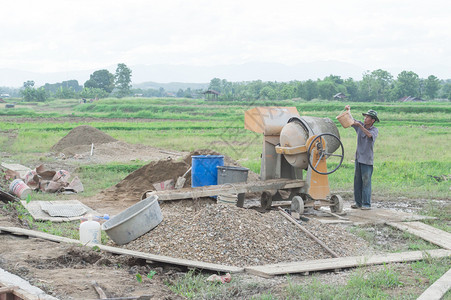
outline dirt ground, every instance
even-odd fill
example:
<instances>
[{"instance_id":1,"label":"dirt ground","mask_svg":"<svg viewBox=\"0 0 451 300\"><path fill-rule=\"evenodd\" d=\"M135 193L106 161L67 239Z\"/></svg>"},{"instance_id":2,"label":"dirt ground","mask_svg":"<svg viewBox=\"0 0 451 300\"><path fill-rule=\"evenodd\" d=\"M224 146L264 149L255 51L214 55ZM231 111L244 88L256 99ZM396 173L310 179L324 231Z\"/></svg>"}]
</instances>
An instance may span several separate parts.
<instances>
[{"instance_id":1,"label":"dirt ground","mask_svg":"<svg viewBox=\"0 0 451 300\"><path fill-rule=\"evenodd\" d=\"M3 232L0 235L0 268L23 278L50 295L62 299L98 299L99 295L93 287L93 281L97 282L109 298L120 297L136 297L148 295L153 299L184 299L167 288L168 283L185 274L188 270L182 267L153 263L149 264L144 260L122 255L116 255L82 247L22 236L16 236ZM174 151L137 145L133 146L121 142L106 140L106 142L95 146L94 155L90 155L91 145L67 145L58 151L46 155L57 157L53 164L65 165L69 168L76 163L102 163L112 161L149 160L154 161L132 173L117 184L93 197L80 200L92 208L100 211L105 209L117 213L139 201L141 195L153 183L171 178L175 179L186 171L190 161L185 160L191 155L200 153L179 153ZM232 274L233 278L243 283L242 288L236 293L236 298L248 299L261 293L270 293L275 297L286 288L289 280L285 277L276 277L269 280L247 274ZM194 202L189 203L183 201L161 207L168 220L175 222L194 217L196 213L205 209L205 205ZM345 284L353 270L344 270L339 272L320 272L312 276L293 275L290 280L296 283L308 283L314 280L330 284ZM374 200L375 206L383 208L391 207L403 212L417 212L426 204L420 200L403 199L402 204L396 199L376 198ZM384 250L402 249L405 243L402 236L388 233L379 225L373 228ZM0 209L0 226L26 227L16 214ZM268 237L267 230L263 227L257 229L254 233L269 241L275 237ZM407 265L396 263L395 267L402 272L409 272ZM345 202L349 206L352 195L348 192L343 194ZM184 248L176 243L171 246L181 252ZM162 235L175 233L168 231L161 226ZM145 239L148 251L156 251ZM145 276L151 271L157 272L151 279ZM384 266L375 266L367 269L378 270ZM137 279L136 274L142 274L142 281ZM258 214L252 211L253 218L258 218ZM256 180L255 174L251 174L251 180ZM7 136L13 136L12 132L6 132ZM228 210L228 214L233 214L235 210ZM214 218L219 213L210 213ZM234 238L243 241L239 236ZM163 251L164 256L170 254ZM362 251L368 250L362 246Z\"/></svg>"}]
</instances>

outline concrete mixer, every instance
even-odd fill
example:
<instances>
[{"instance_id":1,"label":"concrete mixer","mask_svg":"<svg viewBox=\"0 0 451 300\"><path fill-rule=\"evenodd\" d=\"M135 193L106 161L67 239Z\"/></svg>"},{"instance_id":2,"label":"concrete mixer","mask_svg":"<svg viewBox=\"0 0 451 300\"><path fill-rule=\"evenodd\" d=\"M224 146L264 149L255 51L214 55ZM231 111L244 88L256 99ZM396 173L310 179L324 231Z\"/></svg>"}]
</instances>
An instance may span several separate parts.
<instances>
[{"instance_id":1,"label":"concrete mixer","mask_svg":"<svg viewBox=\"0 0 451 300\"><path fill-rule=\"evenodd\" d=\"M302 214L305 208L313 207L317 209L323 206L329 206L332 213L341 213L343 209L343 199L338 195L331 195L328 180L328 175L334 172L341 166L344 155L344 149L339 137L339 133L337 127L330 119L304 116L301 117L295 107L256 107L245 112L245 128L254 132L263 134L263 146L261 158L261 169L260 176L261 180L280 179L296 179L304 182L303 186L286 190L268 190L263 192L261 198L261 205L265 208L270 208L273 201L291 200L291 210Z\"/></svg>"}]
</instances>

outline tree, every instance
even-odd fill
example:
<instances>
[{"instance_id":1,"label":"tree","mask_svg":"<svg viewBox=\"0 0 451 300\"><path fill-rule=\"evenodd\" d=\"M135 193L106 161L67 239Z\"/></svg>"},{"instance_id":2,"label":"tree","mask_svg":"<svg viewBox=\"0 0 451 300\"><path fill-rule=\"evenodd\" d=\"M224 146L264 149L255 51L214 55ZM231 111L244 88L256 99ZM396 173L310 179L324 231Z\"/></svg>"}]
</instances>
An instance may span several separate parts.
<instances>
[{"instance_id":1,"label":"tree","mask_svg":"<svg viewBox=\"0 0 451 300\"><path fill-rule=\"evenodd\" d=\"M276 99L276 93L273 88L272 88L269 86L265 86L265 87L261 89L260 94L260 98L266 100L272 100Z\"/></svg>"},{"instance_id":2,"label":"tree","mask_svg":"<svg viewBox=\"0 0 451 300\"><path fill-rule=\"evenodd\" d=\"M341 79L341 76L331 75L330 75L326 77L325 76L324 81L329 81L335 83L336 85L340 85L343 84L343 79Z\"/></svg>"},{"instance_id":3,"label":"tree","mask_svg":"<svg viewBox=\"0 0 451 300\"><path fill-rule=\"evenodd\" d=\"M283 86L280 92L281 94L281 98L284 99L291 99L295 97L295 86L293 85L288 84Z\"/></svg>"},{"instance_id":4,"label":"tree","mask_svg":"<svg viewBox=\"0 0 451 300\"><path fill-rule=\"evenodd\" d=\"M41 87L37 89L36 88L27 86L26 88L20 91L21 94L25 101L31 101L44 102L47 100L48 96L44 88L42 87Z\"/></svg>"},{"instance_id":5,"label":"tree","mask_svg":"<svg viewBox=\"0 0 451 300\"><path fill-rule=\"evenodd\" d=\"M103 89L99 88L95 88L85 87L79 94L80 97L83 98L91 98L89 99L98 98L104 98L108 97L109 93L108 93Z\"/></svg>"},{"instance_id":6,"label":"tree","mask_svg":"<svg viewBox=\"0 0 451 300\"><path fill-rule=\"evenodd\" d=\"M367 71L364 74L360 86L360 96L362 100L369 101L387 101L389 97L390 93L391 85L393 82L393 76L387 71L380 69L371 72Z\"/></svg>"},{"instance_id":7,"label":"tree","mask_svg":"<svg viewBox=\"0 0 451 300\"><path fill-rule=\"evenodd\" d=\"M117 65L115 76L115 83L117 90L118 88L117 95L119 98L130 95L131 85L131 74L132 72L125 64L121 63Z\"/></svg>"},{"instance_id":8,"label":"tree","mask_svg":"<svg viewBox=\"0 0 451 300\"><path fill-rule=\"evenodd\" d=\"M419 95L419 86L420 88L419 81L419 76L415 73L411 71L403 71L399 74L398 75L397 80L395 83L394 93L393 95L398 99L405 96L413 96L415 97Z\"/></svg>"},{"instance_id":9,"label":"tree","mask_svg":"<svg viewBox=\"0 0 451 300\"><path fill-rule=\"evenodd\" d=\"M310 79L303 84L303 94L301 94L301 97L306 100L311 100L317 98L318 98L319 94L318 88L318 84L317 82Z\"/></svg>"},{"instance_id":10,"label":"tree","mask_svg":"<svg viewBox=\"0 0 451 300\"><path fill-rule=\"evenodd\" d=\"M26 80L28 81L24 82L23 87L25 88L30 87L34 87L35 82L32 80Z\"/></svg>"},{"instance_id":11,"label":"tree","mask_svg":"<svg viewBox=\"0 0 451 300\"><path fill-rule=\"evenodd\" d=\"M210 90L214 90L220 92L222 92L221 87L221 79L217 78L212 78L210 82L209 87L208 89Z\"/></svg>"},{"instance_id":12,"label":"tree","mask_svg":"<svg viewBox=\"0 0 451 300\"><path fill-rule=\"evenodd\" d=\"M176 97L181 98L184 96L184 92L183 89L180 88L176 94Z\"/></svg>"},{"instance_id":13,"label":"tree","mask_svg":"<svg viewBox=\"0 0 451 300\"><path fill-rule=\"evenodd\" d=\"M337 90L334 82L329 80L324 80L319 82L318 83L318 88L319 94L322 99L328 100L332 99L333 95L337 94Z\"/></svg>"},{"instance_id":14,"label":"tree","mask_svg":"<svg viewBox=\"0 0 451 300\"><path fill-rule=\"evenodd\" d=\"M53 94L55 98L60 99L72 99L76 98L76 92L72 89L74 88L68 88L60 86L58 90L56 90Z\"/></svg>"},{"instance_id":15,"label":"tree","mask_svg":"<svg viewBox=\"0 0 451 300\"><path fill-rule=\"evenodd\" d=\"M391 83L392 84L393 80L393 76L387 71L380 69L376 70L371 73L372 78L374 81L374 89L376 97L374 100L379 100L386 101L389 96L390 88Z\"/></svg>"},{"instance_id":16,"label":"tree","mask_svg":"<svg viewBox=\"0 0 451 300\"><path fill-rule=\"evenodd\" d=\"M439 90L440 90L440 83L439 79L435 76L434 75L430 75L425 81L424 86L425 91L424 92L428 99L432 99L436 98L437 95Z\"/></svg>"},{"instance_id":17,"label":"tree","mask_svg":"<svg viewBox=\"0 0 451 300\"><path fill-rule=\"evenodd\" d=\"M357 82L354 81L353 78L349 78L345 80L343 84L345 86L346 90L346 94L349 100L354 101L358 100L358 86Z\"/></svg>"},{"instance_id":18,"label":"tree","mask_svg":"<svg viewBox=\"0 0 451 300\"><path fill-rule=\"evenodd\" d=\"M451 82L447 81L449 82L445 82L441 89L440 96L440 97L445 98L449 100L451 100Z\"/></svg>"},{"instance_id":19,"label":"tree","mask_svg":"<svg viewBox=\"0 0 451 300\"><path fill-rule=\"evenodd\" d=\"M108 94L112 92L115 86L114 85L114 79L115 79L114 75L109 72L108 70L104 69L100 70L98 70L91 74L89 80L85 82L84 87L87 88L98 88L102 89L108 93Z\"/></svg>"}]
</instances>

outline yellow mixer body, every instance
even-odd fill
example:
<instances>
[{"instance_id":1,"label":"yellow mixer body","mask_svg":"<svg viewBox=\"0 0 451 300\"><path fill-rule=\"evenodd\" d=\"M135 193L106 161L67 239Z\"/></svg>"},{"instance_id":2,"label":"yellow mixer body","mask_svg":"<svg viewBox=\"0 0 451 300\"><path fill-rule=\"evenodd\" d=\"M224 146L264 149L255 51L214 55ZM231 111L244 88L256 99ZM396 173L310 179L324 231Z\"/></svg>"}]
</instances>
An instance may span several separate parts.
<instances>
[{"instance_id":1,"label":"yellow mixer body","mask_svg":"<svg viewBox=\"0 0 451 300\"><path fill-rule=\"evenodd\" d=\"M252 131L263 134L263 146L261 160L261 169L260 176L262 180L275 179L295 179L304 180L303 170L307 172L304 187L297 192L312 200L324 200L330 196L330 192L326 159L340 147L342 148L337 127L330 119L324 118L301 116L295 107L256 107L245 112L245 128Z\"/></svg>"}]
</instances>

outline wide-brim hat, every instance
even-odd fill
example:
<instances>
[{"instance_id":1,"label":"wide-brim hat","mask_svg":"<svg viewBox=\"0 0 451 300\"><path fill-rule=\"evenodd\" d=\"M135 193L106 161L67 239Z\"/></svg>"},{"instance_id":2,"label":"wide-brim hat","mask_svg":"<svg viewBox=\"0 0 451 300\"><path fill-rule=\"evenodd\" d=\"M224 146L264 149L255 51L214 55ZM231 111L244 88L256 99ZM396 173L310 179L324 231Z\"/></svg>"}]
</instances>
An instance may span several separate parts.
<instances>
[{"instance_id":1,"label":"wide-brim hat","mask_svg":"<svg viewBox=\"0 0 451 300\"><path fill-rule=\"evenodd\" d=\"M363 116L366 116L367 115L371 117L377 121L378 122L380 122L379 117L378 119L377 112L375 111L370 109L367 113L362 113Z\"/></svg>"}]
</instances>

